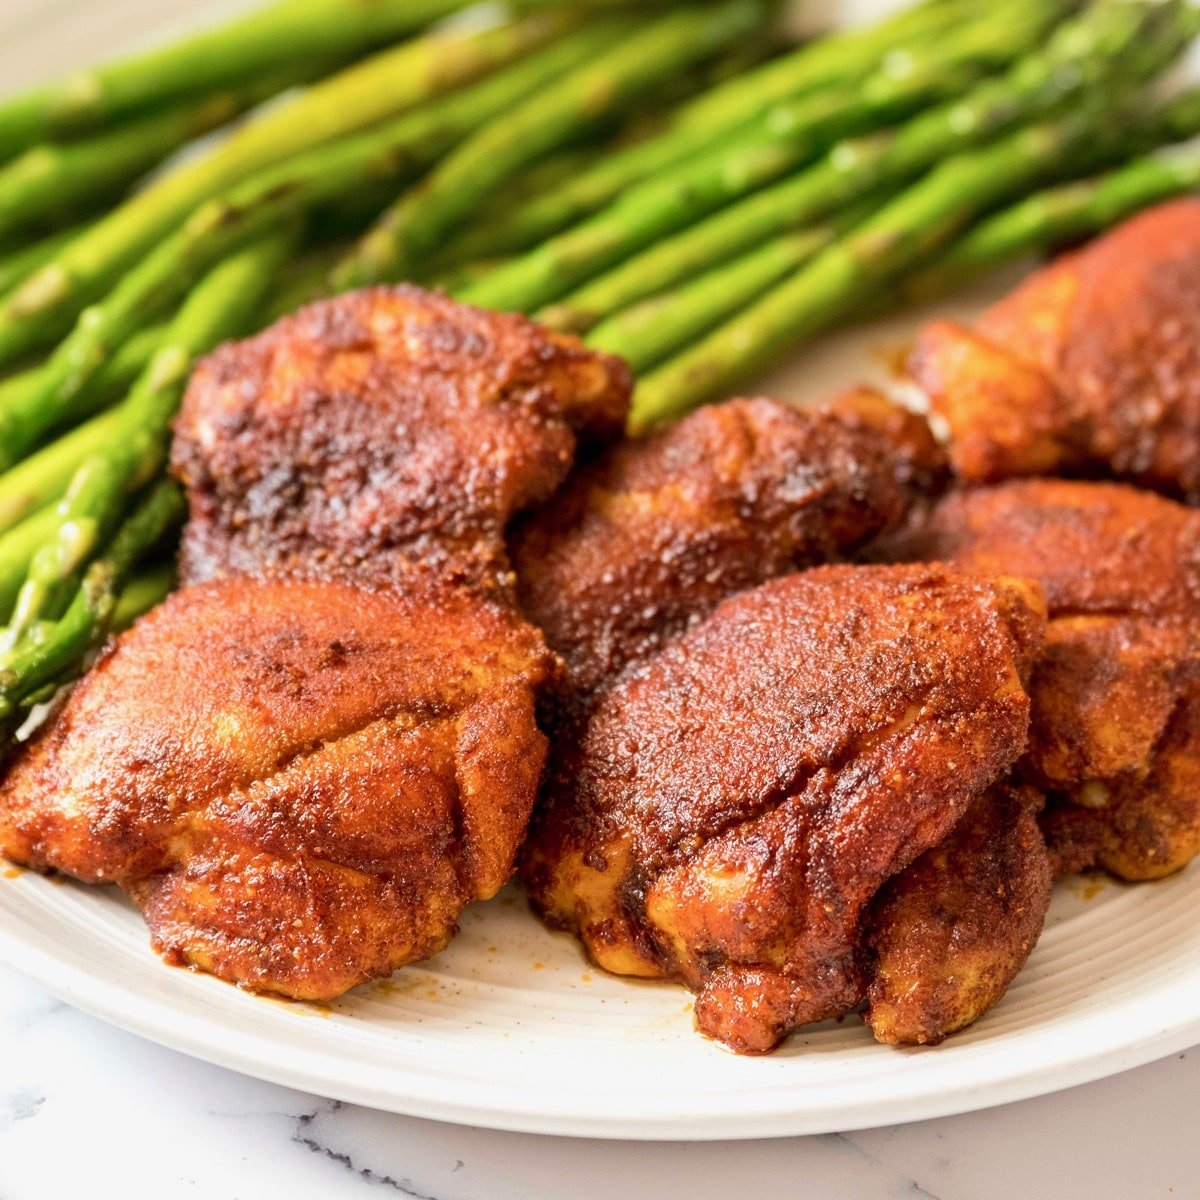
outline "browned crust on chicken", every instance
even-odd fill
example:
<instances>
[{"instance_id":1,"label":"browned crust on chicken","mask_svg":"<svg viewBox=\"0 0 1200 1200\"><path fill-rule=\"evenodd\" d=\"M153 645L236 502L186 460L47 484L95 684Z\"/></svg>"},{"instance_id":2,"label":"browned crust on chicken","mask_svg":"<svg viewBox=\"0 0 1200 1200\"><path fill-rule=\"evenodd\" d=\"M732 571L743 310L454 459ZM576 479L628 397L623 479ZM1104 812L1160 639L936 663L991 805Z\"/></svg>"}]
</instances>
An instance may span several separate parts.
<instances>
[{"instance_id":1,"label":"browned crust on chicken","mask_svg":"<svg viewBox=\"0 0 1200 1200\"><path fill-rule=\"evenodd\" d=\"M617 973L677 978L698 991L697 1022L703 1031L742 1052L766 1052L792 1027L852 1010L866 990L860 920L880 887L952 831L974 799L1004 776L1024 747L1030 709L1023 682L1041 640L1044 618L1036 586L959 575L938 567L888 568L829 567L778 580L731 600L644 665L628 672L597 704L583 737L578 778L543 805L524 856L523 874L536 904L553 924L578 931L596 963Z\"/></svg>"},{"instance_id":2,"label":"browned crust on chicken","mask_svg":"<svg viewBox=\"0 0 1200 1200\"><path fill-rule=\"evenodd\" d=\"M549 495L570 471L577 443L614 437L622 426L631 383L624 365L517 318L481 312L410 287L369 290L310 307L250 341L223 348L200 365L179 418L173 465L188 486L192 513L183 555L188 586L118 641L11 769L0 793L0 849L17 861L123 886L142 908L161 953L256 990L324 1000L444 947L465 904L492 895L510 875L543 768L547 744L535 721L535 699L558 668L541 635L513 610L504 534L514 512Z\"/></svg>"},{"instance_id":3,"label":"browned crust on chicken","mask_svg":"<svg viewBox=\"0 0 1200 1200\"><path fill-rule=\"evenodd\" d=\"M934 322L923 334L912 362L913 373L930 395L934 409L948 424L952 459L960 476L969 483L993 482L1016 475L1059 474L1117 478L1185 498L1200 499L1200 199L1184 199L1157 207L1034 275L969 329L950 321Z\"/></svg>"},{"instance_id":4,"label":"browned crust on chicken","mask_svg":"<svg viewBox=\"0 0 1200 1200\"><path fill-rule=\"evenodd\" d=\"M1012 573L1041 581L1051 615L1045 648L1034 676L1031 744L1021 772L1053 797L1045 822L1051 846L1063 871L1101 865L1127 879L1155 878L1179 869L1200 851L1200 602L1200 513L1158 496L1119 485L1037 479L959 493L944 499L928 518L878 550L892 559L941 559L972 570Z\"/></svg>"},{"instance_id":5,"label":"browned crust on chicken","mask_svg":"<svg viewBox=\"0 0 1200 1200\"><path fill-rule=\"evenodd\" d=\"M1093 795L1096 807L1060 802L1053 804L1042 819L1051 848L1058 875L1098 867L1126 880L1156 879L1170 875L1188 865L1200 852L1200 688L1193 688L1177 703L1153 750L1146 773L1128 772Z\"/></svg>"},{"instance_id":6,"label":"browned crust on chicken","mask_svg":"<svg viewBox=\"0 0 1200 1200\"><path fill-rule=\"evenodd\" d=\"M707 407L647 441L620 445L574 476L549 505L519 525L511 543L520 603L567 665L570 700L581 702L629 663L652 654L727 597L776 576L839 557L903 519L916 496L939 483L945 463L924 421L864 388L819 409L799 409L771 399L742 399Z\"/></svg>"},{"instance_id":7,"label":"browned crust on chicken","mask_svg":"<svg viewBox=\"0 0 1200 1200\"><path fill-rule=\"evenodd\" d=\"M934 1044L969 1025L999 1001L1026 962L1041 933L1051 899L1052 867L1036 817L1043 800L1035 790L999 787L977 800L952 833L887 884L872 906L867 941L872 957L866 1021L877 1039L889 1044Z\"/></svg>"},{"instance_id":8,"label":"browned crust on chicken","mask_svg":"<svg viewBox=\"0 0 1200 1200\"><path fill-rule=\"evenodd\" d=\"M356 577L365 568L399 581L415 570L449 582L505 589L512 583L503 545L507 524L517 512L552 495L572 467L577 443L612 439L623 429L632 383L626 365L514 315L475 310L409 286L365 290L307 307L253 339L224 346L199 365L176 423L173 468L188 488L192 518L183 543L182 572L188 582L243 572Z\"/></svg>"},{"instance_id":9,"label":"browned crust on chicken","mask_svg":"<svg viewBox=\"0 0 1200 1200\"><path fill-rule=\"evenodd\" d=\"M546 744L534 720L534 695L552 667L541 637L504 608L446 588L424 595L368 590L340 583L229 580L179 591L117 642L10 770L0 806L0 848L14 861L124 887L142 908L161 953L252 988L305 999L326 999L439 949L449 940L463 904L492 895L507 879L538 785Z\"/></svg>"}]
</instances>

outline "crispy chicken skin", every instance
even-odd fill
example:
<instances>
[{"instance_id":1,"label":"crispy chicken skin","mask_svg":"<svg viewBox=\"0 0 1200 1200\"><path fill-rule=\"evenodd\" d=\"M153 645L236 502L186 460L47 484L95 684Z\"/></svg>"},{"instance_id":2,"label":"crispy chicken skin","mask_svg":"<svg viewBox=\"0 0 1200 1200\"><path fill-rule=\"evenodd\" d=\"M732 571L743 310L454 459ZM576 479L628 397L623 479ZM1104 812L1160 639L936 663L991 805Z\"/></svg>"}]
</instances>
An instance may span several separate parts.
<instances>
[{"instance_id":1,"label":"crispy chicken skin","mask_svg":"<svg viewBox=\"0 0 1200 1200\"><path fill-rule=\"evenodd\" d=\"M444 947L466 902L491 896L505 881L534 796L546 748L534 719L534 694L552 665L540 637L505 608L442 589L427 598L336 583L232 579L183 589L121 638L77 689L60 717L45 727L9 773L0 807L0 843L11 858L94 882L119 882L141 906L159 952L251 987L305 999L325 999Z\"/></svg>"},{"instance_id":2,"label":"crispy chicken skin","mask_svg":"<svg viewBox=\"0 0 1200 1200\"><path fill-rule=\"evenodd\" d=\"M1187 499L1200 500L1200 199L1184 199L1160 206L1038 272L969 328L945 320L927 327L913 356L912 371L949 429L951 456L958 474L968 483L987 483L1021 475L1069 475L1116 478Z\"/></svg>"},{"instance_id":3,"label":"crispy chicken skin","mask_svg":"<svg viewBox=\"0 0 1200 1200\"><path fill-rule=\"evenodd\" d=\"M764 585L730 600L600 696L583 735L576 778L555 781L534 822L522 869L535 904L553 925L577 931L597 964L616 973L677 979L699 992L695 1016L701 1030L740 1052L766 1052L795 1026L848 1012L865 998L870 963L862 942L864 916L882 886L950 833L977 799L1006 775L1025 743L1030 707L1023 683L1040 643L1045 618L1037 585L967 576L923 567L822 567Z\"/></svg>"},{"instance_id":4,"label":"crispy chicken skin","mask_svg":"<svg viewBox=\"0 0 1200 1200\"><path fill-rule=\"evenodd\" d=\"M889 1044L934 1044L973 1023L999 1000L1027 960L1042 931L1051 899L1052 869L1037 818L1043 799L1035 789L999 787L977 800L949 836L888 883L875 900L868 922L867 944L871 959L866 1021L877 1039Z\"/></svg>"},{"instance_id":5,"label":"crispy chicken skin","mask_svg":"<svg viewBox=\"0 0 1200 1200\"><path fill-rule=\"evenodd\" d=\"M547 745L535 722L536 696L558 668L541 635L512 608L504 526L517 508L550 494L570 470L577 437L600 438L619 430L630 387L625 367L515 317L493 316L408 288L363 292L309 309L250 341L222 349L198 369L180 417L174 464L188 485L192 514L184 555L188 585L116 642L52 720L13 763L0 791L0 850L18 862L122 886L142 909L161 953L252 989L306 999L327 999L444 947L466 902L491 896L509 876L536 794Z\"/></svg>"},{"instance_id":6,"label":"crispy chicken skin","mask_svg":"<svg viewBox=\"0 0 1200 1200\"><path fill-rule=\"evenodd\" d=\"M939 503L928 518L884 544L882 555L894 559L944 560L972 570L1011 573L1039 580L1045 589L1050 615L1046 647L1034 674L1031 745L1020 772L1051 796L1044 824L1061 872L1101 866L1126 879L1152 879L1174 872L1200 852L1200 513L1161 497L1122 485L1033 479L954 494Z\"/></svg>"},{"instance_id":7,"label":"crispy chicken skin","mask_svg":"<svg viewBox=\"0 0 1200 1200\"><path fill-rule=\"evenodd\" d=\"M771 399L743 399L706 407L648 441L622 444L574 475L552 503L518 525L511 543L520 603L567 665L569 697L580 702L629 663L653 653L728 596L785 573L838 558L904 518L916 496L937 483L945 464L925 422L866 390L850 393L822 409L799 409Z\"/></svg>"},{"instance_id":8,"label":"crispy chicken skin","mask_svg":"<svg viewBox=\"0 0 1200 1200\"><path fill-rule=\"evenodd\" d=\"M469 308L409 286L365 290L305 308L255 338L223 347L198 367L176 423L172 467L188 488L191 515L180 562L185 581L200 581L231 573L279 572L350 576L366 563L373 574L401 578L415 568L447 581L506 589L512 584L504 549L504 533L514 513L550 497L573 465L577 443L612 439L623 429L632 384L626 365L520 318Z\"/></svg>"}]
</instances>

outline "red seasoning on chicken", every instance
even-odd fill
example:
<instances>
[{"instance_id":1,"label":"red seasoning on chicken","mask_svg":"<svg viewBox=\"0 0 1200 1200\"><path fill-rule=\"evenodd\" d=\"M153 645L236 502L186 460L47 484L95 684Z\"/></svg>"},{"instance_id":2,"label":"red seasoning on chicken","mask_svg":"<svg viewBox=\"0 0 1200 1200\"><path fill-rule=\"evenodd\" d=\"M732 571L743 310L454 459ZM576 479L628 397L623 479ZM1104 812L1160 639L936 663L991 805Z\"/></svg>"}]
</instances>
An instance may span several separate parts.
<instances>
[{"instance_id":1,"label":"red seasoning on chicken","mask_svg":"<svg viewBox=\"0 0 1200 1200\"><path fill-rule=\"evenodd\" d=\"M1200 199L1185 199L1156 208L1037 273L968 328L952 321L936 322L923 332L911 366L947 427L954 466L965 483L978 484L1024 475L1111 477L1187 499L1200 500Z\"/></svg>"},{"instance_id":2,"label":"red seasoning on chicken","mask_svg":"<svg viewBox=\"0 0 1200 1200\"><path fill-rule=\"evenodd\" d=\"M944 464L924 421L861 389L818 409L799 410L770 400L733 401L702 410L645 443L618 447L576 475L553 505L520 523L513 545L522 603L566 661L566 678L556 690L549 780L523 859L523 876L550 923L578 929L595 960L619 972L662 973L708 989L702 975L671 959L637 908L646 863L595 845L608 821L627 831L639 847L653 841L659 801L654 791L614 816L592 805L586 783L595 767L595 730L611 717L607 693L652 686L678 642L680 689L721 686L722 702L689 717L688 750L708 773L700 783L672 756L672 777L719 808L693 825L683 793L669 803L687 829L684 843L698 847L708 826L733 824L777 800L758 797L748 770L771 757L754 715L796 752L833 720L840 682L853 689L856 676L846 664L797 643L790 668L762 661L750 636L720 674L685 649L709 627L704 619L721 601L766 580L851 551L902 520L913 504L941 484ZM841 886L858 897L834 945L797 910L790 929L786 983L768 972L745 976L737 1002L701 1001L700 1025L739 1049L762 1050L790 1026L867 1003L867 1019L878 1038L893 1042L935 1042L973 1021L1000 998L1037 941L1049 903L1051 865L1036 820L1040 795L992 786L965 808L961 797L937 811L945 837L909 866L900 854L886 888L863 857L842 861ZM867 842L888 838L901 810L887 796L870 805L865 794L853 817ZM841 965L841 983L825 993L802 977L802 956ZM731 895L731 909L722 919L716 895L703 907L704 921L732 930L758 908ZM938 659L951 632L928 627L906 648L914 663ZM849 711L846 737L874 738L871 715ZM760 1013L762 1027L753 1030L716 1010L738 1005ZM631 762L645 742L640 723L622 744ZM828 688L826 701L805 705L794 688ZM753 690L776 672L768 705ZM748 836L767 838L765 822L747 821ZM829 615L830 631L851 618L848 609ZM935 754L922 770L932 782L938 768ZM865 656L878 654L860 626ZM621 754L612 750L612 772L620 774ZM808 831L814 855L822 831ZM1013 726L1009 736L1023 745L1024 731ZM900 655L879 674L900 670ZM791 986L791 1000L769 998ZM752 591L745 608L758 614Z\"/></svg>"},{"instance_id":3,"label":"red seasoning on chicken","mask_svg":"<svg viewBox=\"0 0 1200 1200\"><path fill-rule=\"evenodd\" d=\"M1044 825L1061 872L1099 866L1129 880L1157 878L1180 869L1200 852L1200 512L1125 485L1032 479L954 494L941 501L928 517L884 544L878 554L891 559L943 560L972 571L1007 572L1038 580L1045 589L1050 616L1046 644L1032 679L1033 717L1030 746L1020 769L1025 778L1050 796Z\"/></svg>"},{"instance_id":4,"label":"red seasoning on chicken","mask_svg":"<svg viewBox=\"0 0 1200 1200\"><path fill-rule=\"evenodd\" d=\"M880 889L950 833L978 800L1003 779L1023 748L1030 714L1025 686L1042 634L1044 615L1037 585L964 576L938 567L822 567L765 585L730 600L640 668L628 672L600 698L584 731L576 778L551 792L527 848L523 871L535 902L552 925L577 931L597 964L616 973L679 980L699 992L695 1016L701 1030L739 1051L768 1051L793 1027L852 1011L867 997L872 965L861 928Z\"/></svg>"},{"instance_id":5,"label":"red seasoning on chicken","mask_svg":"<svg viewBox=\"0 0 1200 1200\"><path fill-rule=\"evenodd\" d=\"M566 688L578 704L630 663L653 653L729 596L780 575L842 557L903 520L915 500L940 481L946 463L924 421L864 388L816 409L802 409L771 399L741 399L706 407L653 437L617 446L574 474L552 503L518 522L511 544L521 606L567 665Z\"/></svg>"},{"instance_id":6,"label":"red seasoning on chicken","mask_svg":"<svg viewBox=\"0 0 1200 1200\"><path fill-rule=\"evenodd\" d=\"M16 862L122 886L142 909L161 954L257 990L325 1000L444 947L465 904L492 895L507 879L535 797L547 745L535 722L535 699L556 668L540 634L505 601L512 585L502 535L515 511L552 493L570 470L578 440L610 437L620 426L630 387L625 366L516 318L478 312L407 287L366 292L309 308L257 338L219 350L197 373L180 416L175 460L193 508L184 557L189 584L120 639L13 764L0 793L0 847Z\"/></svg>"}]
</instances>

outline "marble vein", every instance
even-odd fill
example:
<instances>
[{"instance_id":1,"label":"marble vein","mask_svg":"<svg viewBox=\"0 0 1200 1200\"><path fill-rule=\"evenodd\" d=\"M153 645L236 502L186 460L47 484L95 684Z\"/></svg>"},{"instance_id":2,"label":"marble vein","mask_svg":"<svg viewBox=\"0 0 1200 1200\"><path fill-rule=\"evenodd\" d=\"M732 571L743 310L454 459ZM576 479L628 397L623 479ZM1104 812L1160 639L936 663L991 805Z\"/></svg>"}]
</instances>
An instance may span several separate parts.
<instances>
[{"instance_id":1,"label":"marble vein","mask_svg":"<svg viewBox=\"0 0 1200 1200\"><path fill-rule=\"evenodd\" d=\"M319 1118L339 1111L344 1107L341 1101L329 1101L310 1111L300 1114L294 1118L295 1127L292 1136L294 1143L339 1165L364 1183L388 1189L410 1200L441 1200L436 1196L417 1189L409 1179L398 1179L392 1176L358 1164L349 1153L337 1149L311 1134L313 1123Z\"/></svg>"},{"instance_id":2,"label":"marble vein","mask_svg":"<svg viewBox=\"0 0 1200 1200\"><path fill-rule=\"evenodd\" d=\"M35 1117L45 1103L46 1097L34 1088L24 1087L0 1094L0 1134L5 1133L18 1123Z\"/></svg>"}]
</instances>

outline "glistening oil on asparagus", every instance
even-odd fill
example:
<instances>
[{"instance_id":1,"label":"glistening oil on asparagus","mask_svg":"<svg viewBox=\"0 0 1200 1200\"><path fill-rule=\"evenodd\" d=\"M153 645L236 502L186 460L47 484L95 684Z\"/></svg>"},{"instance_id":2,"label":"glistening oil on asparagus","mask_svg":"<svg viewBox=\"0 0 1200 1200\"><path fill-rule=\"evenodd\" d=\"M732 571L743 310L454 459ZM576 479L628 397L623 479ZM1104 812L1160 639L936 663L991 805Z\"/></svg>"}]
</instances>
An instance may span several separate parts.
<instances>
[{"instance_id":1,"label":"glistening oil on asparagus","mask_svg":"<svg viewBox=\"0 0 1200 1200\"><path fill-rule=\"evenodd\" d=\"M947 36L929 54L923 67L899 81L887 70L866 79L852 92L823 93L772 108L758 122L742 131L734 144L719 146L626 190L613 204L464 290L459 298L485 307L516 308L535 312L608 266L623 262L643 248L798 170L843 136L888 126L919 110L953 98L989 71L1003 67L1033 48L1062 13L1058 5L1019 5L1000 12L998 26L970 26L957 37ZM579 309L558 320L545 311L537 315L557 327L580 332L587 328Z\"/></svg>"},{"instance_id":2,"label":"glistening oil on asparagus","mask_svg":"<svg viewBox=\"0 0 1200 1200\"><path fill-rule=\"evenodd\" d=\"M908 73L911 57L936 44L937 37L963 28L970 7L932 0L864 29L840 32L806 43L757 69L734 78L679 108L669 119L663 134L602 156L546 194L532 197L528 203L467 229L450 249L457 261L503 256L526 250L599 210L632 186L680 164L726 139L735 144L743 126L762 119L774 106L810 96L838 100L876 71L902 76Z\"/></svg>"},{"instance_id":3,"label":"glistening oil on asparagus","mask_svg":"<svg viewBox=\"0 0 1200 1200\"><path fill-rule=\"evenodd\" d=\"M557 299L552 319L563 328L582 329L752 249L778 234L801 230L876 189L901 186L952 153L979 144L1109 81L1124 88L1151 78L1179 54L1191 35L1182 8L1169 15L1151 5L1113 6L1099 4L1060 28L1045 47L1026 56L1010 70L975 87L953 102L933 108L885 131L839 143L814 165L725 208L610 268ZM505 286L553 253L554 240L496 273ZM463 299L480 300L495 285L488 276L464 292ZM505 296L511 303L516 287Z\"/></svg>"}]
</instances>

